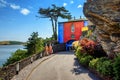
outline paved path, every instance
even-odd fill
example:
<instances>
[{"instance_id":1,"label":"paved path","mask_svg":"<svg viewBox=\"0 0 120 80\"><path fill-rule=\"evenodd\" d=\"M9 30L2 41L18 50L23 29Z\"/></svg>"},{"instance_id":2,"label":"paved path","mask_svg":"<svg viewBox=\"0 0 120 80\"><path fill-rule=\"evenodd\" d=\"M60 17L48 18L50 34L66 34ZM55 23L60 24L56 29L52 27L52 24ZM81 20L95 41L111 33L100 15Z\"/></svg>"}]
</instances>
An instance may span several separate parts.
<instances>
[{"instance_id":1,"label":"paved path","mask_svg":"<svg viewBox=\"0 0 120 80\"><path fill-rule=\"evenodd\" d=\"M79 65L78 61L77 61L75 56L74 56L73 52L59 52L59 53L47 57L42 60L38 60L30 65L24 68L19 74L20 75L14 76L15 77L11 80L101 80L95 76L87 70L81 66Z\"/></svg>"}]
</instances>

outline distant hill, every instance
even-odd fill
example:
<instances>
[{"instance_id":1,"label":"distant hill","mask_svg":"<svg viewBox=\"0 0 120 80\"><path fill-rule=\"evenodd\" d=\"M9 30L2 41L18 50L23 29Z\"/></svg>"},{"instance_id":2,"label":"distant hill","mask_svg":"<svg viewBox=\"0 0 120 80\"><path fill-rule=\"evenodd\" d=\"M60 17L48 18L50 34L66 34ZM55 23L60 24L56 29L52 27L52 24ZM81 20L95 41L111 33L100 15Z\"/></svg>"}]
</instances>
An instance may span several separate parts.
<instances>
[{"instance_id":1,"label":"distant hill","mask_svg":"<svg viewBox=\"0 0 120 80\"><path fill-rule=\"evenodd\" d=\"M25 42L15 41L0 41L0 45L20 45L25 44Z\"/></svg>"}]
</instances>

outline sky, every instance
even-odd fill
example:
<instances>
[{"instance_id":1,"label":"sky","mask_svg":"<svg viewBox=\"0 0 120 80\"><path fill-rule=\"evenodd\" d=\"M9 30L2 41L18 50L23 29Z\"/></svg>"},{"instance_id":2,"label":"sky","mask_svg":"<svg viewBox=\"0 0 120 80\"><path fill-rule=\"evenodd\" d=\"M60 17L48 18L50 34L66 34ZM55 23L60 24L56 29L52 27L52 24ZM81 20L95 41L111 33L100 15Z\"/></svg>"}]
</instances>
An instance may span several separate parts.
<instances>
[{"instance_id":1,"label":"sky","mask_svg":"<svg viewBox=\"0 0 120 80\"><path fill-rule=\"evenodd\" d=\"M33 32L37 32L39 33L39 37L46 38L46 37L50 37L52 36L52 32L51 21L47 18L39 18L35 16L41 16L38 13L39 8L46 8L51 7L52 4L56 4L55 5L60 7L64 6L71 14L74 18L74 16L79 19L81 15L83 18L84 16L83 11L83 7L85 0L0 0L0 41L5 41L9 40L20 41L26 42L32 33ZM60 18L59 17L58 22L62 22L67 20L66 19L62 19Z\"/></svg>"}]
</instances>

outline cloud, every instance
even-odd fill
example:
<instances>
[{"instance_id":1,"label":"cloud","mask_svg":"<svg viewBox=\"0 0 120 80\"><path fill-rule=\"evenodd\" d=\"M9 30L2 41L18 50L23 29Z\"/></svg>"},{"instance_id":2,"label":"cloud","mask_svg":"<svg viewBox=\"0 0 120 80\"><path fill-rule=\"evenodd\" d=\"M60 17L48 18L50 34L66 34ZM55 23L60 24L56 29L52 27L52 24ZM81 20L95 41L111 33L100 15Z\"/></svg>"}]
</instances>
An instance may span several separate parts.
<instances>
[{"instance_id":1,"label":"cloud","mask_svg":"<svg viewBox=\"0 0 120 80\"><path fill-rule=\"evenodd\" d=\"M28 15L30 12L28 9L24 8L23 9L22 8L20 12L24 15Z\"/></svg>"},{"instance_id":2,"label":"cloud","mask_svg":"<svg viewBox=\"0 0 120 80\"><path fill-rule=\"evenodd\" d=\"M14 4L10 4L10 7L13 9L20 9L20 6Z\"/></svg>"},{"instance_id":3,"label":"cloud","mask_svg":"<svg viewBox=\"0 0 120 80\"><path fill-rule=\"evenodd\" d=\"M64 8L66 5L67 7L67 3L63 3Z\"/></svg>"},{"instance_id":4,"label":"cloud","mask_svg":"<svg viewBox=\"0 0 120 80\"><path fill-rule=\"evenodd\" d=\"M10 7L15 10L20 10L20 13L24 15L28 15L30 12L31 11L26 8L22 8L18 5L14 4L10 4Z\"/></svg>"},{"instance_id":5,"label":"cloud","mask_svg":"<svg viewBox=\"0 0 120 80\"><path fill-rule=\"evenodd\" d=\"M0 7L6 7L7 3L5 0L0 0Z\"/></svg>"},{"instance_id":6,"label":"cloud","mask_svg":"<svg viewBox=\"0 0 120 80\"><path fill-rule=\"evenodd\" d=\"M70 1L70 4L73 4L74 2L75 1Z\"/></svg>"},{"instance_id":7,"label":"cloud","mask_svg":"<svg viewBox=\"0 0 120 80\"><path fill-rule=\"evenodd\" d=\"M77 8L80 8L84 7L80 4L80 6L79 4Z\"/></svg>"},{"instance_id":8,"label":"cloud","mask_svg":"<svg viewBox=\"0 0 120 80\"><path fill-rule=\"evenodd\" d=\"M31 11L26 8L22 8L21 6L11 3L9 3L5 0L0 0L0 7L9 7L13 9L14 10L20 10L20 14L21 13L24 15L28 15L30 12Z\"/></svg>"}]
</instances>

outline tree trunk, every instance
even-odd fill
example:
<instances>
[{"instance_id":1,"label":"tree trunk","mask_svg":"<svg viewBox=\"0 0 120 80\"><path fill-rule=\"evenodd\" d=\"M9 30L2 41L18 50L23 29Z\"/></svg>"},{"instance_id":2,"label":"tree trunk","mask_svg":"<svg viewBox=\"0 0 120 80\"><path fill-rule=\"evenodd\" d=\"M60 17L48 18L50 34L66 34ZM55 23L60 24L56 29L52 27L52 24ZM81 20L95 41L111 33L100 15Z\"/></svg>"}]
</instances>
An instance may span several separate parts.
<instances>
[{"instance_id":1,"label":"tree trunk","mask_svg":"<svg viewBox=\"0 0 120 80\"><path fill-rule=\"evenodd\" d=\"M59 18L56 18L55 21L55 40L57 40L57 19Z\"/></svg>"},{"instance_id":2,"label":"tree trunk","mask_svg":"<svg viewBox=\"0 0 120 80\"><path fill-rule=\"evenodd\" d=\"M56 38L55 34L56 36L55 31L54 19L51 17L52 26L53 34L53 38L56 39L55 36Z\"/></svg>"},{"instance_id":3,"label":"tree trunk","mask_svg":"<svg viewBox=\"0 0 120 80\"><path fill-rule=\"evenodd\" d=\"M52 18L51 19L52 24L53 36L55 31L54 25L54 22Z\"/></svg>"}]
</instances>

